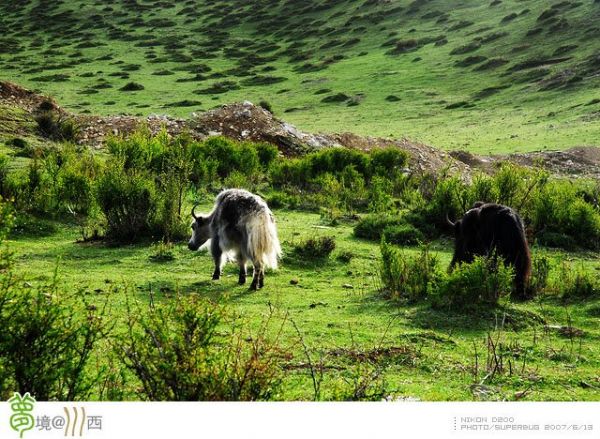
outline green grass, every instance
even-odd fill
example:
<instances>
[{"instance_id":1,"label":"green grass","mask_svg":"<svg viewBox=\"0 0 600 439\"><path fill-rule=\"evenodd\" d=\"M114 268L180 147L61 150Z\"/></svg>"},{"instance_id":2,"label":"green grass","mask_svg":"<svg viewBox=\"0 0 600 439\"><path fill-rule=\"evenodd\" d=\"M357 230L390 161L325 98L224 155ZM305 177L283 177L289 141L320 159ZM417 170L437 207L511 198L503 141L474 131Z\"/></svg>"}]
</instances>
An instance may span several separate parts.
<instances>
[{"instance_id":1,"label":"green grass","mask_svg":"<svg viewBox=\"0 0 600 439\"><path fill-rule=\"evenodd\" d=\"M172 300L176 292L222 298L227 306L241 313L256 326L272 306L280 316L288 314L283 341L292 349L293 357L282 364L286 372L280 399L313 399L312 383L301 344L291 322L295 322L315 364L322 359L324 366L322 397L332 398L342 382L366 364L355 353L373 356L374 367L381 368L388 393L397 398L411 397L429 400L515 399L524 391L526 400L599 400L600 336L600 300L565 305L556 297L548 296L523 304L503 304L502 308L477 315L432 310L428 304L408 305L386 301L378 292L379 248L377 244L353 238L351 223L327 228L316 214L287 211L275 211L284 251L288 256L284 257L280 270L266 275L265 288L255 293L237 285L236 264L227 265L221 281L211 281L212 261L208 253L191 253L183 242L173 247L174 260L157 264L149 258L156 250L151 243L120 247L108 247L101 243L76 244L79 234L77 226L58 223L55 233L44 236L13 236L10 246L15 253L16 268L32 285L49 280L57 264L60 281L69 288L111 303L110 319L118 330L124 326L125 285L143 300L149 300L151 290L157 300ZM336 248L328 262L309 263L298 261L292 255L293 246L308 237L335 236ZM506 370L477 386L486 376L487 334L501 341ZM588 270L600 270L600 257L592 253L566 253L535 249L548 255L554 264L570 260ZM450 261L450 241L434 242L433 249L445 266ZM571 339L563 336L551 325L567 326L571 325L584 331L584 336ZM349 251L353 256L347 264L335 256ZM378 357L372 352L380 347L394 348ZM512 374L507 371L510 357ZM476 355L479 370L475 373Z\"/></svg>"},{"instance_id":2,"label":"green grass","mask_svg":"<svg viewBox=\"0 0 600 439\"><path fill-rule=\"evenodd\" d=\"M79 0L72 2L27 2L17 7L0 6L1 23L7 31L0 39L0 76L52 94L70 110L106 114L124 113L145 115L155 112L181 116L237 100L269 101L276 114L306 130L331 132L352 131L361 134L412 138L444 148L459 148L481 153L522 151L600 143L599 104L588 104L599 97L598 53L600 44L597 38L600 5L591 1L558 3L557 8L542 0L521 1L507 0L494 6L479 0L466 0L458 5L439 0L423 2L360 2L345 0L312 2L300 8L295 3L269 0L243 5L230 0L204 1L191 0L178 4L138 2L130 4ZM340 92L352 98L346 102L325 103L322 99ZM143 85L144 90L127 92L119 90L130 81ZM230 81L235 85L218 94L214 83ZM389 55L399 40L406 51ZM456 48L469 47L477 37L481 44L470 51ZM541 59L548 60L537 67L524 65ZM462 101L468 105L452 109L445 108ZM444 35L448 44L434 44ZM385 100L390 94L400 99L395 102ZM488 58L462 62L468 57ZM526 35L533 29L542 29L534 35ZM194 93L206 89L213 90L207 94Z\"/></svg>"}]
</instances>

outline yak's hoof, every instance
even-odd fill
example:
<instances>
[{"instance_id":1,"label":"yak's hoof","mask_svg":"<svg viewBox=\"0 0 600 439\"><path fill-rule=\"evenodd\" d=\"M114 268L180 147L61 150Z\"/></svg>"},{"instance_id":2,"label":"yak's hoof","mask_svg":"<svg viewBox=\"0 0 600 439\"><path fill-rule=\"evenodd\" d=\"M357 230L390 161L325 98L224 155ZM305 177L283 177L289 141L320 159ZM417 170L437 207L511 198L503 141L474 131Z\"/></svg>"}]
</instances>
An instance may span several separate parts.
<instances>
[{"instance_id":1,"label":"yak's hoof","mask_svg":"<svg viewBox=\"0 0 600 439\"><path fill-rule=\"evenodd\" d=\"M238 281L239 286L240 285L244 285L246 282L246 278L244 278L240 277Z\"/></svg>"},{"instance_id":2,"label":"yak's hoof","mask_svg":"<svg viewBox=\"0 0 600 439\"><path fill-rule=\"evenodd\" d=\"M215 275L212 276L212 280L218 280L220 279L220 275L213 274Z\"/></svg>"},{"instance_id":3,"label":"yak's hoof","mask_svg":"<svg viewBox=\"0 0 600 439\"><path fill-rule=\"evenodd\" d=\"M256 291L260 288L259 287L256 283L253 282L250 287L249 289L252 291Z\"/></svg>"}]
</instances>

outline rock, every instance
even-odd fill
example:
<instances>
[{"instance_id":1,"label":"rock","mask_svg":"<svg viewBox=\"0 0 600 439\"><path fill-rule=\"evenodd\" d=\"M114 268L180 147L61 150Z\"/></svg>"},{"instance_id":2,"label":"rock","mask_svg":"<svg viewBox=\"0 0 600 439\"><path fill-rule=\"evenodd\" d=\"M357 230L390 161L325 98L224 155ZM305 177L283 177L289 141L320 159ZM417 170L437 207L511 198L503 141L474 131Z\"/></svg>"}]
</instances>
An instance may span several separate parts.
<instances>
[{"instance_id":1,"label":"rock","mask_svg":"<svg viewBox=\"0 0 600 439\"><path fill-rule=\"evenodd\" d=\"M354 289L354 286L350 284L343 284L342 287L346 289Z\"/></svg>"},{"instance_id":2,"label":"rock","mask_svg":"<svg viewBox=\"0 0 600 439\"><path fill-rule=\"evenodd\" d=\"M299 282L300 281L296 278L292 278L290 281L290 284L293 285L297 285Z\"/></svg>"}]
</instances>

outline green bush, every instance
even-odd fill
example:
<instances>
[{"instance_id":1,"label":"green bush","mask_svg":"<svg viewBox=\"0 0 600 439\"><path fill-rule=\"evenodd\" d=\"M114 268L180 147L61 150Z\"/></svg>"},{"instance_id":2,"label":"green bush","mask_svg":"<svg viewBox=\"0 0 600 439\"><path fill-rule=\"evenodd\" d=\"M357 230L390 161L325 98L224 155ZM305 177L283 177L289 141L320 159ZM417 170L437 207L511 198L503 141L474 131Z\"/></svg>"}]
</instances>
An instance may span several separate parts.
<instances>
[{"instance_id":1,"label":"green bush","mask_svg":"<svg viewBox=\"0 0 600 439\"><path fill-rule=\"evenodd\" d=\"M273 110L272 106L269 102L265 100L261 100L258 105L260 107L272 114L273 114Z\"/></svg>"},{"instance_id":2,"label":"green bush","mask_svg":"<svg viewBox=\"0 0 600 439\"><path fill-rule=\"evenodd\" d=\"M151 235L153 222L157 204L157 199L154 182L147 174L141 171L127 172L116 163L111 165L97 183L97 197L99 205L107 221L107 229L106 234L107 238L120 242L129 242Z\"/></svg>"},{"instance_id":3,"label":"green bush","mask_svg":"<svg viewBox=\"0 0 600 439\"><path fill-rule=\"evenodd\" d=\"M591 299L600 295L600 280L597 275L582 267L575 268L571 264L563 263L560 268L559 274L554 281L554 289L564 301L577 301Z\"/></svg>"},{"instance_id":4,"label":"green bush","mask_svg":"<svg viewBox=\"0 0 600 439\"><path fill-rule=\"evenodd\" d=\"M69 294L59 289L56 279L47 284L29 287L10 270L2 273L0 280L0 352L0 394L7 389L13 389L22 393L29 392L39 400L84 400L90 397L99 375L88 368L92 354L98 343L106 334L105 329L104 312L95 305L85 302L86 296L79 294ZM8 396L5 392L3 398Z\"/></svg>"},{"instance_id":5,"label":"green bush","mask_svg":"<svg viewBox=\"0 0 600 439\"><path fill-rule=\"evenodd\" d=\"M192 155L199 164L206 161L214 163L216 169L216 173L219 178L225 178L231 173L235 171L239 172L248 177L255 177L261 174L261 163L257 149L252 144L236 142L224 137L211 137L203 142L192 145Z\"/></svg>"},{"instance_id":6,"label":"green bush","mask_svg":"<svg viewBox=\"0 0 600 439\"><path fill-rule=\"evenodd\" d=\"M390 225L385 228L382 235L386 242L398 245L416 245L424 242L425 238L421 231L410 224L401 224L399 225Z\"/></svg>"},{"instance_id":7,"label":"green bush","mask_svg":"<svg viewBox=\"0 0 600 439\"><path fill-rule=\"evenodd\" d=\"M571 249L575 245L586 248L595 249L600 248L600 210L584 200L577 187L569 182L553 181L545 186L539 193L532 202L532 224L535 230L541 232L538 238L541 244Z\"/></svg>"},{"instance_id":8,"label":"green bush","mask_svg":"<svg viewBox=\"0 0 600 439\"><path fill-rule=\"evenodd\" d=\"M282 370L278 364L284 352L278 345L281 328L275 336L269 336L270 319L265 320L257 331L250 332L235 320L230 323L223 308L193 295L184 297L178 295L176 299L158 304L151 304L147 309L129 304L127 318L128 331L116 344L116 350L123 363L135 376L140 384L140 395L150 400L161 401L189 401L208 400L212 401L267 400L275 396L280 384Z\"/></svg>"},{"instance_id":9,"label":"green bush","mask_svg":"<svg viewBox=\"0 0 600 439\"><path fill-rule=\"evenodd\" d=\"M13 210L13 206L8 202L3 199L0 194L0 243L1 245L8 234L11 230L14 224L15 218Z\"/></svg>"},{"instance_id":10,"label":"green bush","mask_svg":"<svg viewBox=\"0 0 600 439\"><path fill-rule=\"evenodd\" d=\"M271 144L267 143L258 143L254 145L257 152L260 164L264 170L269 170L279 155L279 151L277 147Z\"/></svg>"},{"instance_id":11,"label":"green bush","mask_svg":"<svg viewBox=\"0 0 600 439\"><path fill-rule=\"evenodd\" d=\"M402 226L407 224L401 219L402 218L383 215L368 215L361 218L355 226L354 229L354 235L359 238L380 241L385 229L392 226Z\"/></svg>"},{"instance_id":12,"label":"green bush","mask_svg":"<svg viewBox=\"0 0 600 439\"><path fill-rule=\"evenodd\" d=\"M548 285L548 281L551 268L550 260L544 256L533 257L532 269L526 296L531 298L543 293L546 289Z\"/></svg>"},{"instance_id":13,"label":"green bush","mask_svg":"<svg viewBox=\"0 0 600 439\"><path fill-rule=\"evenodd\" d=\"M375 149L369 154L370 166L370 175L390 176L406 167L408 160L408 156L407 152L395 147L385 147L387 148Z\"/></svg>"},{"instance_id":14,"label":"green bush","mask_svg":"<svg viewBox=\"0 0 600 439\"><path fill-rule=\"evenodd\" d=\"M371 213L383 214L390 211L393 206L393 182L387 178L376 174L372 179L368 188L369 210Z\"/></svg>"},{"instance_id":15,"label":"green bush","mask_svg":"<svg viewBox=\"0 0 600 439\"><path fill-rule=\"evenodd\" d=\"M500 263L496 257L476 257L472 263L464 263L459 265L449 274L443 280L432 296L432 305L439 308L462 309L474 308L481 305L486 306L493 306L497 305L501 297L511 295L514 274L512 267Z\"/></svg>"},{"instance_id":16,"label":"green bush","mask_svg":"<svg viewBox=\"0 0 600 439\"><path fill-rule=\"evenodd\" d=\"M8 175L9 164L9 160L7 156L3 154L0 154L0 196L6 196L6 187Z\"/></svg>"},{"instance_id":17,"label":"green bush","mask_svg":"<svg viewBox=\"0 0 600 439\"><path fill-rule=\"evenodd\" d=\"M447 230L446 217L453 219L460 218L468 207L468 201L464 183L458 177L448 177L437 180L431 198L427 200L422 214L424 221L434 225L438 231Z\"/></svg>"},{"instance_id":18,"label":"green bush","mask_svg":"<svg viewBox=\"0 0 600 439\"><path fill-rule=\"evenodd\" d=\"M79 128L75 121L65 116L54 111L44 111L35 115L35 121L36 121L39 134L52 140L58 141L75 142L79 134Z\"/></svg>"},{"instance_id":19,"label":"green bush","mask_svg":"<svg viewBox=\"0 0 600 439\"><path fill-rule=\"evenodd\" d=\"M442 278L438 258L431 254L426 246L415 256L410 256L401 250L386 242L385 238L382 238L380 247L382 259L379 275L382 288L386 296L393 299L406 299L410 301L415 301L424 299L435 291Z\"/></svg>"},{"instance_id":20,"label":"green bush","mask_svg":"<svg viewBox=\"0 0 600 439\"><path fill-rule=\"evenodd\" d=\"M294 253L304 259L314 260L315 259L324 259L329 257L336 247L334 237L324 236L317 238L311 238L294 246Z\"/></svg>"},{"instance_id":21,"label":"green bush","mask_svg":"<svg viewBox=\"0 0 600 439\"><path fill-rule=\"evenodd\" d=\"M267 200L269 207L276 209L281 208L295 209L300 207L301 203L301 195L294 193L289 193L292 191L281 192L283 191L276 191L268 195Z\"/></svg>"}]
</instances>

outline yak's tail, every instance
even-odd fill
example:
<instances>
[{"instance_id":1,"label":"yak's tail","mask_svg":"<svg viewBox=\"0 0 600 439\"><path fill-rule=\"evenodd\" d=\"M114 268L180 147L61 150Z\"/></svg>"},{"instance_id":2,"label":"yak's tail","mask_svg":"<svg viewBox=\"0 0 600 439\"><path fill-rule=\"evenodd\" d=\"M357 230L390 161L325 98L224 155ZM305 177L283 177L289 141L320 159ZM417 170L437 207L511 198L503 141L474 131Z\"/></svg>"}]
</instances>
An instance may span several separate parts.
<instances>
[{"instance_id":1,"label":"yak's tail","mask_svg":"<svg viewBox=\"0 0 600 439\"><path fill-rule=\"evenodd\" d=\"M251 218L246 224L248 236L248 244L247 253L253 261L260 261L267 268L277 269L279 259L281 255L281 248L277 233L277 228L270 210L264 210Z\"/></svg>"}]
</instances>

